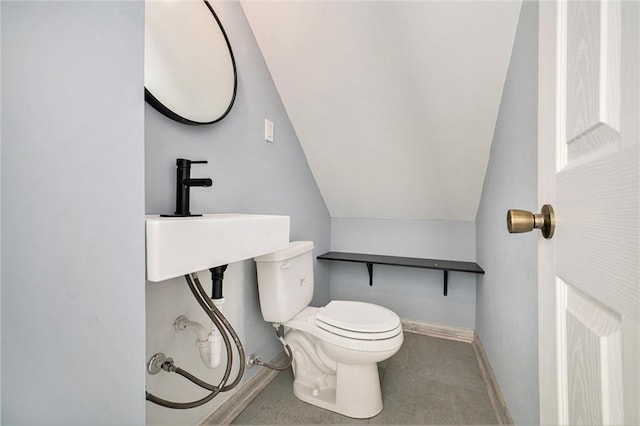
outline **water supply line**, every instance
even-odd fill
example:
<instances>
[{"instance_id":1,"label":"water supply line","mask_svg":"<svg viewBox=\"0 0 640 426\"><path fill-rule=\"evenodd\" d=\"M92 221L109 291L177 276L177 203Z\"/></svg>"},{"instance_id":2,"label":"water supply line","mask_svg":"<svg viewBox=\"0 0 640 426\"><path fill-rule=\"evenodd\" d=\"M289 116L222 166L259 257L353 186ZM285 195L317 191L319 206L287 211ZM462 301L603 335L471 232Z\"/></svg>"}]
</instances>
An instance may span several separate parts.
<instances>
[{"instance_id":1,"label":"water supply line","mask_svg":"<svg viewBox=\"0 0 640 426\"><path fill-rule=\"evenodd\" d=\"M247 362L249 368L254 365L265 367L274 370L281 371L285 370L291 366L293 358L292 350L291 349L280 332L280 324L274 323L273 326L275 330L276 335L278 339L282 344L287 353L288 359L284 366L279 366L265 362L259 357L253 354L249 355Z\"/></svg>"},{"instance_id":2,"label":"water supply line","mask_svg":"<svg viewBox=\"0 0 640 426\"><path fill-rule=\"evenodd\" d=\"M160 398L149 392L146 392L146 399L156 404L175 409L188 409L200 406L210 401L221 392L229 391L238 385L244 373L245 365L245 356L242 344L237 334L229 322L205 292L196 274L192 277L188 275L184 276L191 291L198 303L212 321L216 329L220 330L226 351L226 366L223 376L218 385L212 385L200 379L175 365L172 359L160 354L154 355L149 362L148 367L149 372L153 373L163 370L169 372L175 372L195 384L210 391L208 395L198 400L189 402L180 402L170 401ZM227 384L230 376L233 362L232 349L229 334L234 341L240 361L237 375L231 383Z\"/></svg>"}]
</instances>

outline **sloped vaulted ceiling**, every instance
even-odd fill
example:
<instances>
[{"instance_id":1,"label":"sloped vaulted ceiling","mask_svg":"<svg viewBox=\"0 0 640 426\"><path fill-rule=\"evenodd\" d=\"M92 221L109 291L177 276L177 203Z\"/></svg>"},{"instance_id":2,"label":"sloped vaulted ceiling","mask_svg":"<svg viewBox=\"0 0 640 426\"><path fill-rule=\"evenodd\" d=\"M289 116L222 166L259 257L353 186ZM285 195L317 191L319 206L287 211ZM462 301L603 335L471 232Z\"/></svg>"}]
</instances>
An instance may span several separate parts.
<instances>
[{"instance_id":1,"label":"sloped vaulted ceiling","mask_svg":"<svg viewBox=\"0 0 640 426\"><path fill-rule=\"evenodd\" d=\"M487 2L433 1L411 2L388 1L368 2L335 2L243 1L243 8L332 217L438 220L475 220L504 82L510 58L521 3L514 1Z\"/></svg>"}]
</instances>

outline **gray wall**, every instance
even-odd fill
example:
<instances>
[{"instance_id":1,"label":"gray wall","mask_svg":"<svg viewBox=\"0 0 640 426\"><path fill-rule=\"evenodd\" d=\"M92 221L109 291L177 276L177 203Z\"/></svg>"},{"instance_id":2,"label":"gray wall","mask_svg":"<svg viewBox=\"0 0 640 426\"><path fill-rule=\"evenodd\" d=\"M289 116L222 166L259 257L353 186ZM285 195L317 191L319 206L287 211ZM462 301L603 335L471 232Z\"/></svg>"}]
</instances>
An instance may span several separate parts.
<instances>
[{"instance_id":1,"label":"gray wall","mask_svg":"<svg viewBox=\"0 0 640 426\"><path fill-rule=\"evenodd\" d=\"M144 253L143 96L143 4L139 2L2 2L2 284L2 424L108 425L139 424L144 423Z\"/></svg>"},{"instance_id":2,"label":"gray wall","mask_svg":"<svg viewBox=\"0 0 640 426\"><path fill-rule=\"evenodd\" d=\"M330 264L331 284L331 298L366 301L388 307L402 318L423 322L473 329L475 325L475 309L476 285L475 274L449 272L448 296L443 296L443 271L401 267L373 265L373 286L368 286L368 274L365 264L323 261ZM468 261L475 261L475 223L471 221L433 221L332 218L331 239L331 250L336 251L355 252L386 255Z\"/></svg>"},{"instance_id":3,"label":"gray wall","mask_svg":"<svg viewBox=\"0 0 640 426\"><path fill-rule=\"evenodd\" d=\"M313 240L316 246L316 254L329 250L330 218L295 133L284 109L239 3L222 2L213 4L228 34L237 64L239 86L235 103L227 118L210 126L191 127L169 120L147 105L145 113L145 134L146 214L172 213L175 205L175 159L180 157L197 160L208 160L209 164L192 166L192 177L213 177L214 188L194 188L191 193L191 212L233 212L289 215L291 219L291 240ZM212 381L220 377L220 372L204 369L194 344L195 338L191 335L176 332L173 328L174 319L182 314L206 324L206 320L181 278L158 283L147 282L147 356L160 351L174 357L178 365ZM255 353L267 360L276 355L281 349L271 326L263 321L259 307L254 262L250 260L230 265L224 279L225 313L242 338L246 353ZM211 412L229 395L224 394L199 409L178 411L163 408L149 403L147 407L147 422L154 424L194 424ZM166 373L147 377L148 390L160 396L184 401L202 397L196 387ZM329 299L329 278L327 265L316 263L314 305L326 304ZM275 124L275 143L265 143L263 129L265 117ZM259 371L255 368L245 373L245 379ZM202 282L209 282L208 272L201 274Z\"/></svg>"},{"instance_id":4,"label":"gray wall","mask_svg":"<svg viewBox=\"0 0 640 426\"><path fill-rule=\"evenodd\" d=\"M493 142L476 224L478 261L484 268L487 274L478 277L476 331L492 366L513 418L517 424L536 424L539 420L537 334L537 233L509 235L506 228L506 211L511 208L538 211L537 198L537 3L524 1L522 8Z\"/></svg>"}]
</instances>

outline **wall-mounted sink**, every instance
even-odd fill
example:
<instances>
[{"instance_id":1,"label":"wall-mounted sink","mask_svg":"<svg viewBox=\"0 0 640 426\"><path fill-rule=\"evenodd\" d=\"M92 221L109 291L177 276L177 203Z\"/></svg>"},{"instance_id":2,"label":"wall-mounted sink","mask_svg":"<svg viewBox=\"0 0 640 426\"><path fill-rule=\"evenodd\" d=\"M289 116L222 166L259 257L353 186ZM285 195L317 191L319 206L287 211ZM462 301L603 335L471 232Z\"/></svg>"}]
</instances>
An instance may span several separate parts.
<instances>
[{"instance_id":1,"label":"wall-mounted sink","mask_svg":"<svg viewBox=\"0 0 640 426\"><path fill-rule=\"evenodd\" d=\"M156 282L222 265L244 260L285 248L289 242L289 216L237 214L206 214L200 217L162 217L154 215L145 216L146 228L146 260L147 280Z\"/></svg>"}]
</instances>

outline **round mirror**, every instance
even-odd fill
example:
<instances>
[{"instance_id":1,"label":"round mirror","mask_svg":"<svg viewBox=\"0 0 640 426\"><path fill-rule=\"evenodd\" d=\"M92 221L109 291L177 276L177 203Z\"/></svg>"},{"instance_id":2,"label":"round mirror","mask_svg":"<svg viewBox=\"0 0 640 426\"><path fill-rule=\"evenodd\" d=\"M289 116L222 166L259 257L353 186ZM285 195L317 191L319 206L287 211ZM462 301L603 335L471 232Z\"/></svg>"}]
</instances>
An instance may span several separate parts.
<instances>
[{"instance_id":1,"label":"round mirror","mask_svg":"<svg viewBox=\"0 0 640 426\"><path fill-rule=\"evenodd\" d=\"M202 0L146 0L145 5L145 69L144 74L145 100L157 110L168 117L185 124L198 125L214 123L225 117L230 110L235 99L237 84L235 60L226 34L217 16L209 3Z\"/></svg>"}]
</instances>

